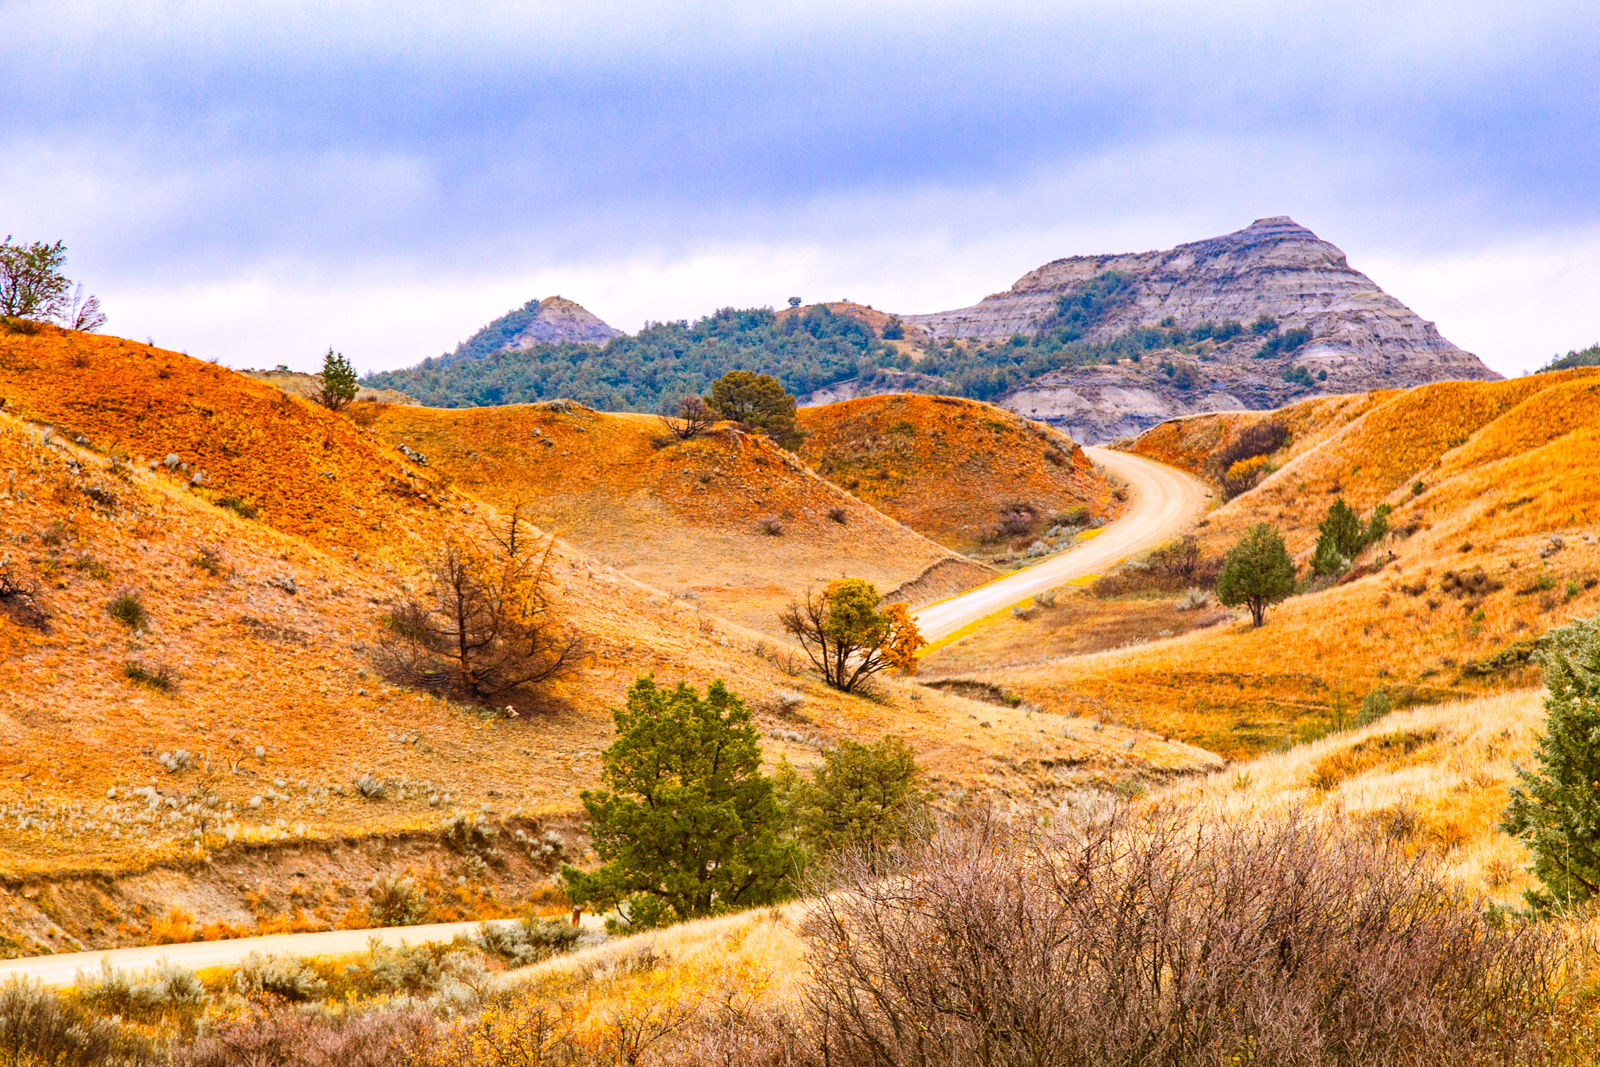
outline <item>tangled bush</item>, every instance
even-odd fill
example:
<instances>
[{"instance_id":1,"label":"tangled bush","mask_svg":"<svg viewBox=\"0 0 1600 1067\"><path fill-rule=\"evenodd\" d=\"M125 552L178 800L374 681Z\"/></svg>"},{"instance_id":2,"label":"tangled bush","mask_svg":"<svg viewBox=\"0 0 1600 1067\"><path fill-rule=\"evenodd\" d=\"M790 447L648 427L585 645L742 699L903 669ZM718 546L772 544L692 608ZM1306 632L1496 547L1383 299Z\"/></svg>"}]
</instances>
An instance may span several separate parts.
<instances>
[{"instance_id":1,"label":"tangled bush","mask_svg":"<svg viewBox=\"0 0 1600 1067\"><path fill-rule=\"evenodd\" d=\"M196 1012L206 1004L208 996L204 986L194 971L164 960L148 975L137 977L115 968L106 960L97 976L79 974L77 984L80 1000L105 1014L147 1019L156 1016L180 1015Z\"/></svg>"},{"instance_id":2,"label":"tangled bush","mask_svg":"<svg viewBox=\"0 0 1600 1067\"><path fill-rule=\"evenodd\" d=\"M1182 822L1176 814L1117 819L1069 835L1047 836L989 822L946 830L885 879L881 859L855 863L817 904L807 928L813 977L806 1004L822 1047L817 1059L831 1064L916 1065L975 1063L1167 1067L1252 1063L1399 1065L1516 1062L1531 1050L1550 997L1552 940L1534 927L1494 924L1449 889L1433 869L1384 845L1295 819L1233 826Z\"/></svg>"},{"instance_id":3,"label":"tangled bush","mask_svg":"<svg viewBox=\"0 0 1600 1067\"><path fill-rule=\"evenodd\" d=\"M399 926L416 925L425 921L427 910L427 902L424 895L411 879L401 876L387 876L378 880L369 891L371 915L375 923L380 926Z\"/></svg>"},{"instance_id":4,"label":"tangled bush","mask_svg":"<svg viewBox=\"0 0 1600 1067\"><path fill-rule=\"evenodd\" d=\"M154 1062L152 1051L143 1037L113 1020L99 1016L85 1001L66 999L32 982L13 980L0 987L0 1063L22 1067L35 1064L62 1067L133 1067Z\"/></svg>"},{"instance_id":5,"label":"tangled bush","mask_svg":"<svg viewBox=\"0 0 1600 1067\"><path fill-rule=\"evenodd\" d=\"M477 943L482 950L501 959L513 968L522 967L570 950L582 936L582 928L559 920L543 920L530 917L520 921L488 922L483 925Z\"/></svg>"},{"instance_id":6,"label":"tangled bush","mask_svg":"<svg viewBox=\"0 0 1600 1067\"><path fill-rule=\"evenodd\" d=\"M265 994L293 1003L309 1002L320 998L327 992L327 984L306 961L297 957L277 955L270 956L253 953L234 975L233 983L236 991L246 996Z\"/></svg>"}]
</instances>

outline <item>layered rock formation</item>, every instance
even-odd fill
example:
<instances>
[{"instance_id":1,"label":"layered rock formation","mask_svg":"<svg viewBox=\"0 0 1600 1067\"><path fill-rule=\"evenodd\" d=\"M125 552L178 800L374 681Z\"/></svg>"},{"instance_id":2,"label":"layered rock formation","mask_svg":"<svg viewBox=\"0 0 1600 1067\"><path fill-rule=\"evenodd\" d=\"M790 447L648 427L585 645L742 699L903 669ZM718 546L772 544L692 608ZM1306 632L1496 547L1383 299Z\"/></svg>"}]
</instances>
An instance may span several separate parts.
<instances>
[{"instance_id":1,"label":"layered rock formation","mask_svg":"<svg viewBox=\"0 0 1600 1067\"><path fill-rule=\"evenodd\" d=\"M531 301L522 310L527 319L502 349L527 349L544 342L603 343L615 337L623 336L623 332L609 325L577 303L560 296L552 296L536 302Z\"/></svg>"},{"instance_id":2,"label":"layered rock formation","mask_svg":"<svg viewBox=\"0 0 1600 1067\"><path fill-rule=\"evenodd\" d=\"M1488 380L1499 377L1479 360L1442 337L1437 329L1348 265L1343 252L1285 216L1261 219L1239 232L1154 253L1069 257L1027 273L1011 288L961 310L903 317L932 338L992 342L1050 327L1063 297L1070 299L1110 272L1122 276L1121 288L1084 328L1084 340L1107 343L1143 325L1192 328L1208 322L1275 320L1278 333L1308 329L1311 339L1283 353L1262 354L1262 337L1249 332L1221 343L1149 353L1141 360L1051 371L1002 398L1001 404L1023 414L1065 425L1078 440L1094 443L1137 432L1174 415L1228 409L1274 407L1312 392L1348 392L1456 379Z\"/></svg>"}]
</instances>

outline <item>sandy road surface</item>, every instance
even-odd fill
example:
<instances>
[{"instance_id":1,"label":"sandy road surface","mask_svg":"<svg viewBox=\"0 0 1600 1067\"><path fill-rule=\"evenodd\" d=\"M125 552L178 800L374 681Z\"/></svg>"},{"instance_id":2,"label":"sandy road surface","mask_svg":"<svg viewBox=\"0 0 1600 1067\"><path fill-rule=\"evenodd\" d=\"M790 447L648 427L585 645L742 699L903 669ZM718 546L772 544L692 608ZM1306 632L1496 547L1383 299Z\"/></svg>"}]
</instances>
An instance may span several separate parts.
<instances>
[{"instance_id":1,"label":"sandy road surface","mask_svg":"<svg viewBox=\"0 0 1600 1067\"><path fill-rule=\"evenodd\" d=\"M1132 500L1121 518L1103 528L1098 535L1042 562L913 613L922 635L932 643L986 616L1067 581L1103 571L1129 557L1171 538L1197 520L1207 508L1207 487L1182 471L1144 458L1097 447L1084 449L1093 461L1110 474L1128 483Z\"/></svg>"}]
</instances>

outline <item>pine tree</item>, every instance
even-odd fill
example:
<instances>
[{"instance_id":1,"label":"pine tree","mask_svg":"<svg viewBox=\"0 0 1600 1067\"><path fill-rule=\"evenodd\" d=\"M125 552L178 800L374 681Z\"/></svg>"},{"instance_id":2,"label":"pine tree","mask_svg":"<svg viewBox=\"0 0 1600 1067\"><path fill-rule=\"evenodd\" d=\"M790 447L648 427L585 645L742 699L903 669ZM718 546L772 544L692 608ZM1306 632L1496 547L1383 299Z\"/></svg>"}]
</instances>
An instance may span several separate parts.
<instances>
[{"instance_id":1,"label":"pine tree","mask_svg":"<svg viewBox=\"0 0 1600 1067\"><path fill-rule=\"evenodd\" d=\"M321 387L316 397L319 402L331 410L338 411L354 400L359 390L359 381L351 364L340 354L330 348L325 356L321 377Z\"/></svg>"},{"instance_id":2,"label":"pine tree","mask_svg":"<svg viewBox=\"0 0 1600 1067\"><path fill-rule=\"evenodd\" d=\"M1533 769L1517 767L1518 780L1501 821L1501 829L1525 842L1534 856L1533 872L1543 884L1543 890L1526 893L1529 903L1543 912L1580 906L1600 891L1600 617L1579 621L1547 634L1539 656L1548 689L1546 729L1536 742Z\"/></svg>"},{"instance_id":3,"label":"pine tree","mask_svg":"<svg viewBox=\"0 0 1600 1067\"><path fill-rule=\"evenodd\" d=\"M1294 564L1277 529L1269 523L1261 523L1251 528L1228 553L1217 581L1216 589L1219 600L1226 605L1248 605L1255 627L1263 625L1266 607L1287 598L1294 590Z\"/></svg>"},{"instance_id":4,"label":"pine tree","mask_svg":"<svg viewBox=\"0 0 1600 1067\"><path fill-rule=\"evenodd\" d=\"M762 774L758 736L745 705L719 681L713 682L704 697L685 683L667 691L645 676L630 687L625 708L613 711L618 738L602 755L603 789L580 794L589 817L593 848L605 864L590 874L569 865L562 870L572 902L598 910L618 909L612 927L643 928L774 902L791 894L791 879L800 867L799 846L779 838L787 823L770 778Z\"/></svg>"}]
</instances>

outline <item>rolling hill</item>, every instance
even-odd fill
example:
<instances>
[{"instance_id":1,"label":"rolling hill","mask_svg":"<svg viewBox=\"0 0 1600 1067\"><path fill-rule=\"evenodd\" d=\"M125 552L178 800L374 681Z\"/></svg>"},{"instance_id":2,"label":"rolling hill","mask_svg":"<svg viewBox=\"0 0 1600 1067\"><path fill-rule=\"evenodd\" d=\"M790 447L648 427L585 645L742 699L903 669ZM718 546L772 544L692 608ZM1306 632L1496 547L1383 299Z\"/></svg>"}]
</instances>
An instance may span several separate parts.
<instances>
[{"instance_id":1,"label":"rolling hill","mask_svg":"<svg viewBox=\"0 0 1600 1067\"><path fill-rule=\"evenodd\" d=\"M494 895L495 868L480 870L444 838L457 817L503 823L502 847L518 850L517 871L538 867L541 833L581 849L570 828L578 790L592 783L613 729L608 712L639 673L701 685L721 676L756 709L770 749L807 763L829 739L901 733L916 747L938 789L1050 795L1150 768L1202 768L1203 755L1143 732L1085 726L886 680L874 700L842 696L791 670L773 641L607 567L568 541L554 546L551 589L556 611L587 643L581 669L511 721L385 681L369 656L386 610L420 581L419 562L449 539L481 542L504 513L464 487L468 477L408 459L369 429L226 368L124 340L43 328L36 335L0 334L1 565L17 589L36 589L44 624L16 594L0 602L0 931L0 949L16 952L153 939L170 906L249 928L264 916L311 925L360 920L370 879L410 872L438 907L469 916ZM841 500L856 535L943 558L943 551L808 475L746 438L712 440L694 470L744 461L778 485L817 485L815 500ZM580 438L600 436L599 416L573 411L552 431L578 456ZM125 595L137 601L144 618L112 608ZM831 517L797 516L797 530Z\"/></svg>"},{"instance_id":2,"label":"rolling hill","mask_svg":"<svg viewBox=\"0 0 1600 1067\"><path fill-rule=\"evenodd\" d=\"M1233 756L1242 756L1349 721L1370 691L1384 689L1400 704L1427 702L1530 684L1529 654L1540 632L1600 608L1600 375L1576 370L1502 382L1438 383L1392 394L1312 401L1273 415L1201 415L1149 431L1132 449L1205 468L1211 442L1225 442L1250 423L1281 419L1293 434L1267 464L1281 467L1202 521L1199 533L1205 554L1221 553L1247 526L1264 521L1278 525L1303 569L1327 507L1340 494L1366 515L1380 502L1393 506L1392 532L1337 585L1291 598L1275 608L1259 631L1240 620L1133 647L1074 657L1038 646L1024 656L1025 624L996 667L967 674L1057 712L1089 709Z\"/></svg>"},{"instance_id":3,"label":"rolling hill","mask_svg":"<svg viewBox=\"0 0 1600 1067\"><path fill-rule=\"evenodd\" d=\"M1113 492L1070 436L986 404L956 398L903 395L872 397L800 409L799 421L807 436L799 455L817 472L923 535L962 553L992 555L1023 549L1054 525L1086 527L1115 513Z\"/></svg>"}]
</instances>

